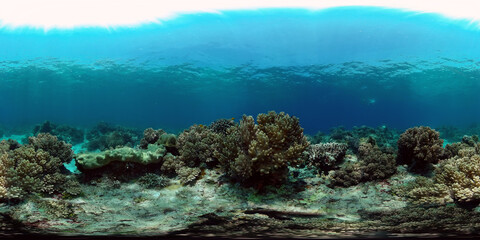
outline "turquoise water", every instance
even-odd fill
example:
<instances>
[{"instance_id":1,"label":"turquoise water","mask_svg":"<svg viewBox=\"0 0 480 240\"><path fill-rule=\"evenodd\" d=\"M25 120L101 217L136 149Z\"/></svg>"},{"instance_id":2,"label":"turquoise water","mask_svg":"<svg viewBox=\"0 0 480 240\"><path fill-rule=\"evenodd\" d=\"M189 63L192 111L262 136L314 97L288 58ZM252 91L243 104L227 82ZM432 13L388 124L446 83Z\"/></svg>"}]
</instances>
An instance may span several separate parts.
<instances>
[{"instance_id":1,"label":"turquoise water","mask_svg":"<svg viewBox=\"0 0 480 240\"><path fill-rule=\"evenodd\" d=\"M396 128L406 128L418 125L440 126L445 125L463 126L478 122L480 118L479 44L480 31L467 21L453 20L434 14L421 14L396 10L363 8L336 8L318 11L297 9L272 10L232 11L216 14L196 14L184 15L161 23L132 27L104 28L81 28L65 30L45 30L30 28L2 29L0 33L0 103L0 124L11 128L35 124L46 120L80 126L89 126L102 121L142 128L153 127L179 131L195 123L207 124L219 118L240 118L243 114L254 115L271 110L284 111L299 118L307 133L326 130L334 126L385 125Z\"/></svg>"}]
</instances>

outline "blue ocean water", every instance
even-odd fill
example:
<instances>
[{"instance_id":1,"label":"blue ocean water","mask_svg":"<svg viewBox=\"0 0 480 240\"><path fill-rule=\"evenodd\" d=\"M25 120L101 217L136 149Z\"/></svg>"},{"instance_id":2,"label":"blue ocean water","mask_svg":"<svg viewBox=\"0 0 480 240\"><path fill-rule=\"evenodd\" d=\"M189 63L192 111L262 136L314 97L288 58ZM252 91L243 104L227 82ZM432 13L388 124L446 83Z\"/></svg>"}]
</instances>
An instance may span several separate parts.
<instances>
[{"instance_id":1,"label":"blue ocean water","mask_svg":"<svg viewBox=\"0 0 480 240\"><path fill-rule=\"evenodd\" d=\"M25 126L49 120L54 122L82 126L89 126L101 121L141 128L152 127L178 131L195 123L208 124L218 118L240 118L243 114L254 115L272 110L286 112L299 118L306 132L311 134L341 125L348 127L363 125L375 126L384 125L395 128L405 128L421 125L437 126L446 125L464 126L480 122L480 44L480 29L466 21L449 19L435 14L419 13L379 8L349 7L323 10L283 9L272 9L224 12L220 14L188 14L167 21L135 27L101 28L81 28L66 30L48 30L30 28L0 29L0 125L11 127Z\"/></svg>"}]
</instances>

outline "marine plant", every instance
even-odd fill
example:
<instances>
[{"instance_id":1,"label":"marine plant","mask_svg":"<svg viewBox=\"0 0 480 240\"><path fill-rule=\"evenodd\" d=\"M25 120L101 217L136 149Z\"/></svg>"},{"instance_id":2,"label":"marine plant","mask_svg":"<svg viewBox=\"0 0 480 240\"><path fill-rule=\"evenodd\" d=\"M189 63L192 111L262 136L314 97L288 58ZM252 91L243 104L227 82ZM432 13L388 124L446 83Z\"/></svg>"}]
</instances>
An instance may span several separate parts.
<instances>
[{"instance_id":1,"label":"marine plant","mask_svg":"<svg viewBox=\"0 0 480 240\"><path fill-rule=\"evenodd\" d=\"M254 186L259 189L263 189L265 185L278 185L286 180L289 165L297 165L305 160L307 148L309 144L299 123L299 119L295 117L291 117L283 112L278 113L271 111L267 114L259 114L257 117L257 124L252 116L243 116L240 124L229 128L226 135L221 141L217 141L216 147L214 155L219 161L227 176L247 186Z\"/></svg>"},{"instance_id":2,"label":"marine plant","mask_svg":"<svg viewBox=\"0 0 480 240\"><path fill-rule=\"evenodd\" d=\"M443 141L440 137L440 133L432 129L429 127L421 126L408 129L400 135L398 142L398 149L397 162L400 164L404 164L408 165L408 170L417 173L424 173L429 171L432 164L438 163L438 161L443 157Z\"/></svg>"}]
</instances>

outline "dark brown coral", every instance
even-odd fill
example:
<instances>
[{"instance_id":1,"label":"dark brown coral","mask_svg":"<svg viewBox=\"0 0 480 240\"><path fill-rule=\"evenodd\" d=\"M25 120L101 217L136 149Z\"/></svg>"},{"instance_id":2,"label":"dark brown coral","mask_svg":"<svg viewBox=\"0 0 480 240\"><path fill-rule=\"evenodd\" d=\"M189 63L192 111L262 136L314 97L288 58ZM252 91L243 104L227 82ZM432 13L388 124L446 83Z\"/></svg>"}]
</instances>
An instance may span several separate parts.
<instances>
[{"instance_id":1,"label":"dark brown coral","mask_svg":"<svg viewBox=\"0 0 480 240\"><path fill-rule=\"evenodd\" d=\"M259 189L266 185L276 185L281 183L285 180L289 165L296 165L303 161L306 156L306 150L309 144L303 134L303 130L300 126L298 118L292 117L282 112L277 114L273 110L267 114L258 114L256 125L253 117L244 115L239 125L228 129L226 137L221 141L217 142L215 155L218 159L223 168L229 176L245 185L253 185Z\"/></svg>"},{"instance_id":2,"label":"dark brown coral","mask_svg":"<svg viewBox=\"0 0 480 240\"><path fill-rule=\"evenodd\" d=\"M420 173L424 173L430 171L431 165L436 163L443 157L443 141L440 137L440 133L428 127L422 126L408 129L400 135L400 139L398 141L398 155L397 160L399 164L407 164L409 171Z\"/></svg>"},{"instance_id":3,"label":"dark brown coral","mask_svg":"<svg viewBox=\"0 0 480 240\"><path fill-rule=\"evenodd\" d=\"M396 163L394 155L392 153L384 152L373 142L368 142L361 142L358 149L358 162L345 164L342 168L334 172L330 186L337 186L348 187L359 184L361 182L366 182L387 179L396 173Z\"/></svg>"}]
</instances>

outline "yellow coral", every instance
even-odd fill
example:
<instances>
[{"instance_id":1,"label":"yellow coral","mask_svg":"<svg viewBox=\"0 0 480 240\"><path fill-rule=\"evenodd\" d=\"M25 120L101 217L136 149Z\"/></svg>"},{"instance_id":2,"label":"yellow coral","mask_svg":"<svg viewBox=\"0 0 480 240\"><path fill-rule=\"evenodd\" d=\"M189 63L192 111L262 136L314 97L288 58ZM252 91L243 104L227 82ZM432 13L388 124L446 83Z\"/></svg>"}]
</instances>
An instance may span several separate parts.
<instances>
[{"instance_id":1,"label":"yellow coral","mask_svg":"<svg viewBox=\"0 0 480 240\"><path fill-rule=\"evenodd\" d=\"M449 159L441 163L435 175L435 182L449 186L451 190L452 197L458 201L463 202L467 202L475 200L480 200L480 155L469 156Z\"/></svg>"},{"instance_id":2,"label":"yellow coral","mask_svg":"<svg viewBox=\"0 0 480 240\"><path fill-rule=\"evenodd\" d=\"M10 163L9 165L8 155L6 152L2 152L0 156L0 198L6 198L8 192L7 187L8 187L7 182L7 171L9 167Z\"/></svg>"}]
</instances>

